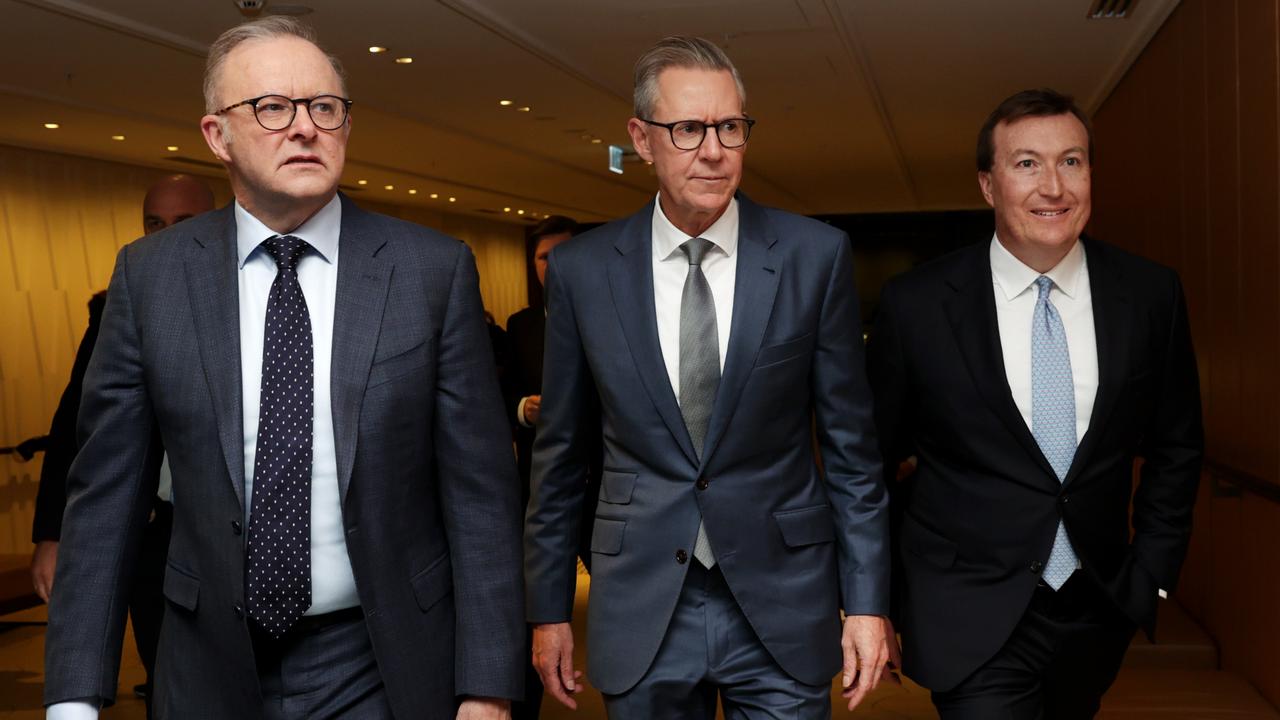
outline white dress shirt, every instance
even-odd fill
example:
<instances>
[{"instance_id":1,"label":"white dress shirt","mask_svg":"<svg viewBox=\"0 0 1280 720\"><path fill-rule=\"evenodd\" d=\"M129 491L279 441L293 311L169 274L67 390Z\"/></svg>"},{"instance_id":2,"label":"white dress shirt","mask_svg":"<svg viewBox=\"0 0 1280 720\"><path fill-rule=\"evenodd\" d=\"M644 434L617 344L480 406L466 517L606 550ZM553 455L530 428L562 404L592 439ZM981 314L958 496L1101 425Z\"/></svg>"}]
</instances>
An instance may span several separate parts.
<instances>
[{"instance_id":1,"label":"white dress shirt","mask_svg":"<svg viewBox=\"0 0 1280 720\"><path fill-rule=\"evenodd\" d=\"M330 395L330 381L341 213L341 203L337 196L290 235L304 239L313 249L298 262L297 273L311 319L314 358L313 453L311 501L311 558L312 604L304 615L321 614L359 605L343 529ZM277 235L236 202L234 209L237 232L237 247L245 476L245 527L249 527L260 403L260 393L267 303L276 272L275 263L260 246L261 242ZM45 720L97 720L99 708L85 701L71 701L49 705Z\"/></svg>"},{"instance_id":2,"label":"white dress shirt","mask_svg":"<svg viewBox=\"0 0 1280 720\"><path fill-rule=\"evenodd\" d=\"M1032 428L1031 329L1038 293L1034 283L1041 274L1020 261L994 236L989 250L999 332L1008 384L1015 402L1028 428ZM1097 351L1090 282L1084 248L1079 241L1054 268L1043 274L1054 282L1048 296L1062 319L1066 336L1074 387L1077 439L1078 444L1088 429L1099 380Z\"/></svg>"},{"instance_id":3,"label":"white dress shirt","mask_svg":"<svg viewBox=\"0 0 1280 720\"><path fill-rule=\"evenodd\" d=\"M672 389L677 399L680 395L680 314L683 289L689 269L688 259L680 247L691 238L673 225L664 214L659 200L655 205L652 223L652 260L656 317L659 341ZM702 260L701 267L711 289L716 311L720 366L722 373L727 352L732 319L736 274L739 216L737 200L733 199L719 219L699 236L713 244Z\"/></svg>"}]
</instances>

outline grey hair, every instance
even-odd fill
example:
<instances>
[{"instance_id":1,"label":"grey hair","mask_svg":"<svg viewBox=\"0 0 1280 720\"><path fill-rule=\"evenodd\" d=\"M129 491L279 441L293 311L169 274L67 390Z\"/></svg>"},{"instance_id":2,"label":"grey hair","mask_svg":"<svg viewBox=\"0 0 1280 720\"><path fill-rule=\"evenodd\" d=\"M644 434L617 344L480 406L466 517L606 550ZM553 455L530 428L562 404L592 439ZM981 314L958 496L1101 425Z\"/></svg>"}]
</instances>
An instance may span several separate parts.
<instances>
[{"instance_id":1,"label":"grey hair","mask_svg":"<svg viewBox=\"0 0 1280 720\"><path fill-rule=\"evenodd\" d=\"M320 47L314 29L292 17L282 16L267 16L238 25L222 33L211 45L206 63L203 81L203 91L207 114L211 114L220 109L216 91L222 68L229 54L244 41L263 40L284 37L294 37L315 45L326 57L340 81L342 93L346 95L346 75L341 63L337 58Z\"/></svg>"},{"instance_id":2,"label":"grey hair","mask_svg":"<svg viewBox=\"0 0 1280 720\"><path fill-rule=\"evenodd\" d=\"M725 52L713 43L702 38L683 36L668 36L649 49L637 60L634 70L634 111L637 118L650 119L658 98L658 78L662 71L671 68L690 68L714 71L726 71L730 73L735 83L743 109L747 103L744 85L736 68Z\"/></svg>"}]
</instances>

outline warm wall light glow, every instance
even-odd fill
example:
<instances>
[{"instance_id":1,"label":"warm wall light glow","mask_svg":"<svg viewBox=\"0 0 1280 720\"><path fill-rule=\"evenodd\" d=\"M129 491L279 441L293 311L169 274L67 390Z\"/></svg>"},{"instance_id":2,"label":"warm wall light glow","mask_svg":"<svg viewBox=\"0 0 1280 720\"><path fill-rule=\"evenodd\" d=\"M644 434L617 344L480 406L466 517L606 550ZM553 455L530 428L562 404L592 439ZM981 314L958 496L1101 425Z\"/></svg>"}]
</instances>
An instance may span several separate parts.
<instances>
[{"instance_id":1,"label":"warm wall light glow","mask_svg":"<svg viewBox=\"0 0 1280 720\"><path fill-rule=\"evenodd\" d=\"M171 146L166 146L166 150L170 152L177 152L179 149L179 147L175 145L169 145Z\"/></svg>"},{"instance_id":2,"label":"warm wall light glow","mask_svg":"<svg viewBox=\"0 0 1280 720\"><path fill-rule=\"evenodd\" d=\"M390 191L390 190L394 190L394 185L390 184L384 185L384 189Z\"/></svg>"},{"instance_id":3,"label":"warm wall light glow","mask_svg":"<svg viewBox=\"0 0 1280 720\"><path fill-rule=\"evenodd\" d=\"M118 135L113 135L111 136L111 140L116 141L123 141L127 138L123 135L117 134Z\"/></svg>"},{"instance_id":4,"label":"warm wall light glow","mask_svg":"<svg viewBox=\"0 0 1280 720\"><path fill-rule=\"evenodd\" d=\"M431 193L429 197L432 199L436 199L439 197L438 193Z\"/></svg>"},{"instance_id":5,"label":"warm wall light glow","mask_svg":"<svg viewBox=\"0 0 1280 720\"><path fill-rule=\"evenodd\" d=\"M58 123L48 122L43 124L43 127L47 129L57 129L61 126Z\"/></svg>"},{"instance_id":6,"label":"warm wall light glow","mask_svg":"<svg viewBox=\"0 0 1280 720\"><path fill-rule=\"evenodd\" d=\"M368 49L369 52L375 54L384 53L388 50L386 47L378 46L370 46Z\"/></svg>"},{"instance_id":7,"label":"warm wall light glow","mask_svg":"<svg viewBox=\"0 0 1280 720\"><path fill-rule=\"evenodd\" d=\"M415 189L409 189L408 192L411 195L416 195L418 191Z\"/></svg>"},{"instance_id":8,"label":"warm wall light glow","mask_svg":"<svg viewBox=\"0 0 1280 720\"><path fill-rule=\"evenodd\" d=\"M395 62L399 64L410 64L414 61L412 57L400 57L395 59Z\"/></svg>"},{"instance_id":9,"label":"warm wall light glow","mask_svg":"<svg viewBox=\"0 0 1280 720\"><path fill-rule=\"evenodd\" d=\"M499 105L504 107L511 106L514 102L511 100L505 99L499 101Z\"/></svg>"}]
</instances>

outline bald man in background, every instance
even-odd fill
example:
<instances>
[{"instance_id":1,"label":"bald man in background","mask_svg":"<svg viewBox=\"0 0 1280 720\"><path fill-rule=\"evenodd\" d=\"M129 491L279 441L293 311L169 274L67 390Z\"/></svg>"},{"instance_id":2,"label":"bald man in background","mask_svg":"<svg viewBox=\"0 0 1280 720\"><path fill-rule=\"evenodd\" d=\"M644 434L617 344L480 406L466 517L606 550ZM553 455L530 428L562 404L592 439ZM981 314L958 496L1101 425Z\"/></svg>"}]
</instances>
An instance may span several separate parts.
<instances>
[{"instance_id":1,"label":"bald man in background","mask_svg":"<svg viewBox=\"0 0 1280 720\"><path fill-rule=\"evenodd\" d=\"M106 295L105 291L94 294L89 303L89 324L77 351L70 378L51 423L40 480L32 528L33 553L31 573L35 592L47 603L52 591L64 509L66 504L66 476L77 450L76 423L84 374L94 347ZM172 515L168 467L166 462L161 469L160 488L142 546L138 574L130 600L130 612L136 644L147 674L147 682L133 689L146 698L150 717L150 691L163 608L162 584ZM148 189L142 205L144 234L151 234L214 208L214 195L203 181L189 175L178 174L164 177Z\"/></svg>"}]
</instances>

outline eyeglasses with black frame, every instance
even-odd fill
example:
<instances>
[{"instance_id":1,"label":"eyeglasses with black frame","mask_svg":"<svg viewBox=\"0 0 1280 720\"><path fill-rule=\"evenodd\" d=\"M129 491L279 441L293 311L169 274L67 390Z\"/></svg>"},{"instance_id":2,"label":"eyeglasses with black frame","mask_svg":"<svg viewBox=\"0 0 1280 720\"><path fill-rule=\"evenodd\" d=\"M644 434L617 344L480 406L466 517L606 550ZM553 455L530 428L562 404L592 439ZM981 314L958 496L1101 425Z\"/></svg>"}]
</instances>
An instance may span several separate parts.
<instances>
[{"instance_id":1,"label":"eyeglasses with black frame","mask_svg":"<svg viewBox=\"0 0 1280 720\"><path fill-rule=\"evenodd\" d=\"M291 126L296 116L297 105L302 104L306 106L311 121L317 128L328 131L336 130L342 127L347 121L352 100L333 95L321 95L311 98L290 98L280 95L271 94L245 100L228 106L213 113L217 115L222 115L236 108L247 105L252 107L257 122L267 131L281 131Z\"/></svg>"},{"instance_id":2,"label":"eyeglasses with black frame","mask_svg":"<svg viewBox=\"0 0 1280 720\"><path fill-rule=\"evenodd\" d=\"M683 120L670 123L662 123L642 118L641 121L650 125L668 129L673 145L678 149L687 151L698 149L705 140L708 128L714 128L721 147L732 149L745 145L756 120L745 117L723 119L710 124L695 120Z\"/></svg>"}]
</instances>

